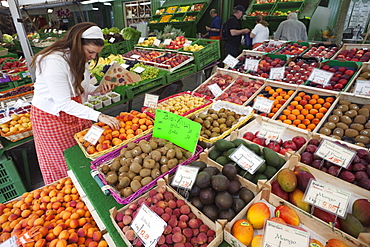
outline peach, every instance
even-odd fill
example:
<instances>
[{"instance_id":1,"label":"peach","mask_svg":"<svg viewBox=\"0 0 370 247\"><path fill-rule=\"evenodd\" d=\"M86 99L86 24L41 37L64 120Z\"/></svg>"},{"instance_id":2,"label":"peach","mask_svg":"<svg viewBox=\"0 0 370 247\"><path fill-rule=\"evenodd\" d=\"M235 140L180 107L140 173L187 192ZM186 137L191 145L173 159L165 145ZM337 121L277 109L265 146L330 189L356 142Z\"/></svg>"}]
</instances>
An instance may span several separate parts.
<instances>
[{"instance_id":1,"label":"peach","mask_svg":"<svg viewBox=\"0 0 370 247\"><path fill-rule=\"evenodd\" d=\"M102 236L101 232L98 230L94 232L93 235L92 239L97 242L99 242L101 240Z\"/></svg>"},{"instance_id":2,"label":"peach","mask_svg":"<svg viewBox=\"0 0 370 247\"><path fill-rule=\"evenodd\" d=\"M71 243L77 243L78 241L78 234L76 233L71 233L68 238L68 242Z\"/></svg>"}]
</instances>

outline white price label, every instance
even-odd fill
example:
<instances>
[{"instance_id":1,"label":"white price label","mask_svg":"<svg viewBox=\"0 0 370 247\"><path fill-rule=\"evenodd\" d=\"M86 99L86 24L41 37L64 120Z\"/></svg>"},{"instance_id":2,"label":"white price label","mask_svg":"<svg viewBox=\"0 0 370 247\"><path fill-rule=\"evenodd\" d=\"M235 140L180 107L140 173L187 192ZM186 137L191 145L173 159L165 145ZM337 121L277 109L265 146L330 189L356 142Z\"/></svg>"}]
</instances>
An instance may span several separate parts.
<instances>
[{"instance_id":1,"label":"white price label","mask_svg":"<svg viewBox=\"0 0 370 247\"><path fill-rule=\"evenodd\" d=\"M135 59L139 59L141 56L137 54L134 54L130 56L131 58Z\"/></svg>"},{"instance_id":2,"label":"white price label","mask_svg":"<svg viewBox=\"0 0 370 247\"><path fill-rule=\"evenodd\" d=\"M208 86L209 89L215 97L216 97L220 96L223 92L221 88L219 87L217 83L215 83Z\"/></svg>"},{"instance_id":3,"label":"white price label","mask_svg":"<svg viewBox=\"0 0 370 247\"><path fill-rule=\"evenodd\" d=\"M280 67L276 68L271 68L269 76L269 79L282 79L284 78L285 68L286 67Z\"/></svg>"},{"instance_id":4,"label":"white price label","mask_svg":"<svg viewBox=\"0 0 370 247\"><path fill-rule=\"evenodd\" d=\"M370 96L370 86L369 81L365 80L358 80L357 79L356 84L354 91L354 94L366 95Z\"/></svg>"},{"instance_id":5,"label":"white price label","mask_svg":"<svg viewBox=\"0 0 370 247\"><path fill-rule=\"evenodd\" d=\"M154 108L156 108L158 103L159 95L147 94L145 94L144 104L143 105L147 107Z\"/></svg>"},{"instance_id":6,"label":"white price label","mask_svg":"<svg viewBox=\"0 0 370 247\"><path fill-rule=\"evenodd\" d=\"M240 145L234 152L229 155L229 158L235 162L242 168L247 171L251 174L254 174L259 167L266 161L257 155L252 151L243 145Z\"/></svg>"},{"instance_id":7,"label":"white price label","mask_svg":"<svg viewBox=\"0 0 370 247\"><path fill-rule=\"evenodd\" d=\"M308 79L310 81L314 82L318 84L327 85L330 81L330 80L334 74L334 73L323 70L316 68L314 68L311 73Z\"/></svg>"},{"instance_id":8,"label":"white price label","mask_svg":"<svg viewBox=\"0 0 370 247\"><path fill-rule=\"evenodd\" d=\"M8 101L10 102L6 102L6 106L9 107L11 107L15 105L16 101Z\"/></svg>"},{"instance_id":9,"label":"white price label","mask_svg":"<svg viewBox=\"0 0 370 247\"><path fill-rule=\"evenodd\" d=\"M114 33L113 32L109 32L110 35L114 35Z\"/></svg>"},{"instance_id":10,"label":"white price label","mask_svg":"<svg viewBox=\"0 0 370 247\"><path fill-rule=\"evenodd\" d=\"M182 165L180 166L179 166L175 174L173 181L172 181L171 185L175 187L179 187L190 190L193 186L195 182L199 169L199 167L195 167L183 165Z\"/></svg>"},{"instance_id":11,"label":"white price label","mask_svg":"<svg viewBox=\"0 0 370 247\"><path fill-rule=\"evenodd\" d=\"M267 220L265 225L263 243L262 247L284 247L282 246L296 247L309 246L310 235L308 232L292 227L268 220Z\"/></svg>"},{"instance_id":12,"label":"white price label","mask_svg":"<svg viewBox=\"0 0 370 247\"><path fill-rule=\"evenodd\" d=\"M64 31L60 30L59 29L58 34L62 34L63 32Z\"/></svg>"},{"instance_id":13,"label":"white price label","mask_svg":"<svg viewBox=\"0 0 370 247\"><path fill-rule=\"evenodd\" d=\"M165 46L167 45L171 45L170 44L172 40L170 39L165 39L163 43Z\"/></svg>"},{"instance_id":14,"label":"white price label","mask_svg":"<svg viewBox=\"0 0 370 247\"><path fill-rule=\"evenodd\" d=\"M249 59L245 59L244 69L246 70L257 71L259 63L259 60Z\"/></svg>"},{"instance_id":15,"label":"white price label","mask_svg":"<svg viewBox=\"0 0 370 247\"><path fill-rule=\"evenodd\" d=\"M158 47L160 45L161 41L162 40L156 39L155 39L153 43L155 47L156 45Z\"/></svg>"},{"instance_id":16,"label":"white price label","mask_svg":"<svg viewBox=\"0 0 370 247\"><path fill-rule=\"evenodd\" d=\"M131 66L127 64L121 64L121 68L122 66L125 70L126 69Z\"/></svg>"},{"instance_id":17,"label":"white price label","mask_svg":"<svg viewBox=\"0 0 370 247\"><path fill-rule=\"evenodd\" d=\"M356 152L343 147L340 145L325 139L324 139L319 146L315 153L315 155L317 155L322 158L336 165L346 168L349 166L356 153Z\"/></svg>"},{"instance_id":18,"label":"white price label","mask_svg":"<svg viewBox=\"0 0 370 247\"><path fill-rule=\"evenodd\" d=\"M145 41L145 37L140 37L138 41L139 44Z\"/></svg>"},{"instance_id":19,"label":"white price label","mask_svg":"<svg viewBox=\"0 0 370 247\"><path fill-rule=\"evenodd\" d=\"M30 76L30 72L28 71L26 72L25 72L21 74L23 78L29 77Z\"/></svg>"},{"instance_id":20,"label":"white price label","mask_svg":"<svg viewBox=\"0 0 370 247\"><path fill-rule=\"evenodd\" d=\"M55 29L53 29L53 33L54 33L58 30Z\"/></svg>"},{"instance_id":21,"label":"white price label","mask_svg":"<svg viewBox=\"0 0 370 247\"><path fill-rule=\"evenodd\" d=\"M230 68L234 68L239 61L240 60L238 60L234 57L232 55L228 54L224 60L223 63L230 67Z\"/></svg>"},{"instance_id":22,"label":"white price label","mask_svg":"<svg viewBox=\"0 0 370 247\"><path fill-rule=\"evenodd\" d=\"M47 33L47 29L46 30L45 28L44 33Z\"/></svg>"},{"instance_id":23,"label":"white price label","mask_svg":"<svg viewBox=\"0 0 370 247\"><path fill-rule=\"evenodd\" d=\"M33 39L32 41L35 43L39 42L39 39Z\"/></svg>"},{"instance_id":24,"label":"white price label","mask_svg":"<svg viewBox=\"0 0 370 247\"><path fill-rule=\"evenodd\" d=\"M51 31L52 33L52 29L48 29L49 34Z\"/></svg>"},{"instance_id":25,"label":"white price label","mask_svg":"<svg viewBox=\"0 0 370 247\"><path fill-rule=\"evenodd\" d=\"M133 71L140 74L141 73L146 69L144 68L139 66L137 67L133 70Z\"/></svg>"},{"instance_id":26,"label":"white price label","mask_svg":"<svg viewBox=\"0 0 370 247\"><path fill-rule=\"evenodd\" d=\"M253 105L253 109L257 110L258 111L266 113L270 113L271 109L273 105L274 101L263 97L256 97L256 100Z\"/></svg>"},{"instance_id":27,"label":"white price label","mask_svg":"<svg viewBox=\"0 0 370 247\"><path fill-rule=\"evenodd\" d=\"M308 203L318 207L324 210L337 215L342 218L345 218L349 201L351 196L350 192L342 190L336 187L329 184L311 179L309 184L305 193L304 201Z\"/></svg>"},{"instance_id":28,"label":"white price label","mask_svg":"<svg viewBox=\"0 0 370 247\"><path fill-rule=\"evenodd\" d=\"M113 43L115 40L114 36L113 38L112 36L109 40L110 43Z\"/></svg>"},{"instance_id":29,"label":"white price label","mask_svg":"<svg viewBox=\"0 0 370 247\"><path fill-rule=\"evenodd\" d=\"M286 127L274 124L271 124L267 122L263 122L261 128L261 129L258 134L258 137L261 137L276 141L280 141L280 140L286 129Z\"/></svg>"},{"instance_id":30,"label":"white price label","mask_svg":"<svg viewBox=\"0 0 370 247\"><path fill-rule=\"evenodd\" d=\"M88 132L87 132L83 138L85 140L91 143L91 144L95 145L96 143L99 139L102 134L103 134L104 130L104 129L99 127L95 125L92 125Z\"/></svg>"},{"instance_id":31,"label":"white price label","mask_svg":"<svg viewBox=\"0 0 370 247\"><path fill-rule=\"evenodd\" d=\"M186 41L185 42L183 46L186 47L190 46L192 43L192 41L188 40Z\"/></svg>"},{"instance_id":32,"label":"white price label","mask_svg":"<svg viewBox=\"0 0 370 247\"><path fill-rule=\"evenodd\" d=\"M159 238L162 234L167 224L165 221L152 211L145 205L143 204L140 208L136 216L133 220L130 226L141 240L145 247L154 247L156 244Z\"/></svg>"},{"instance_id":33,"label":"white price label","mask_svg":"<svg viewBox=\"0 0 370 247\"><path fill-rule=\"evenodd\" d=\"M4 116L6 117L0 118L0 124L3 124L12 120L13 119L9 116Z\"/></svg>"},{"instance_id":34,"label":"white price label","mask_svg":"<svg viewBox=\"0 0 370 247\"><path fill-rule=\"evenodd\" d=\"M18 247L17 242L16 244L17 240L17 237L15 236L13 236L11 237L2 243L1 242L0 247Z\"/></svg>"}]
</instances>

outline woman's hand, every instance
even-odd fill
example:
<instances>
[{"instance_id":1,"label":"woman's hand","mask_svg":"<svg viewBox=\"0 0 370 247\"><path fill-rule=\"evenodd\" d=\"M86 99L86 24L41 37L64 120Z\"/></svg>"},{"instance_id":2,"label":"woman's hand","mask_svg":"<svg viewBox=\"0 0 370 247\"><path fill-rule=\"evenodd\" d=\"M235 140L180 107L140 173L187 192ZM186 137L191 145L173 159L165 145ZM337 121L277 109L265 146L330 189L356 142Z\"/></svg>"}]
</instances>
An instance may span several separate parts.
<instances>
[{"instance_id":1,"label":"woman's hand","mask_svg":"<svg viewBox=\"0 0 370 247\"><path fill-rule=\"evenodd\" d=\"M94 92L94 94L97 93L105 94L113 90L115 86L114 84L102 83L101 82L99 86L98 86Z\"/></svg>"},{"instance_id":2,"label":"woman's hand","mask_svg":"<svg viewBox=\"0 0 370 247\"><path fill-rule=\"evenodd\" d=\"M101 113L98 118L98 121L102 122L106 124L112 128L114 130L118 130L120 127L119 122L116 118L106 115L102 113Z\"/></svg>"}]
</instances>

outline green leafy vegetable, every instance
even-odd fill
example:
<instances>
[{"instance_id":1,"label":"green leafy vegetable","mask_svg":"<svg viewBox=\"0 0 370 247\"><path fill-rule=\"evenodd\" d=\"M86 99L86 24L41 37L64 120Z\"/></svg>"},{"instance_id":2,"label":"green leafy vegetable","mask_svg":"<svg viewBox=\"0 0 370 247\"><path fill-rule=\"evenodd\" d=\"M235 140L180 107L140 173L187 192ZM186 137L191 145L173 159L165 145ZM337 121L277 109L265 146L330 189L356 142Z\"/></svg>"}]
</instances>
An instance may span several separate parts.
<instances>
[{"instance_id":1,"label":"green leafy vegetable","mask_svg":"<svg viewBox=\"0 0 370 247\"><path fill-rule=\"evenodd\" d=\"M130 27L127 27L123 29L122 28L121 33L122 35L125 40L130 40L138 38L141 36L141 32L135 29Z\"/></svg>"}]
</instances>

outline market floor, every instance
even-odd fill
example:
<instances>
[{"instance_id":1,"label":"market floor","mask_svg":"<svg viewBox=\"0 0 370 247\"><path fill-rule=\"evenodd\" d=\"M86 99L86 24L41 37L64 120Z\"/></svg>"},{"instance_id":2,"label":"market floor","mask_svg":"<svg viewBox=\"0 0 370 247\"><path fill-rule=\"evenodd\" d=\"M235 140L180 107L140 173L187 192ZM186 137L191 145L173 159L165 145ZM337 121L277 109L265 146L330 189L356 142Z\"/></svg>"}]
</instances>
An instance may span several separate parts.
<instances>
[{"instance_id":1,"label":"market floor","mask_svg":"<svg viewBox=\"0 0 370 247\"><path fill-rule=\"evenodd\" d=\"M38 188L44 186L44 184L38 164L37 158L33 141L30 142L15 148L8 151L8 155L12 157L17 167L21 177L28 191L31 191ZM160 99L173 95L180 92L187 91L192 91L206 79L206 77L203 71L196 74L192 75L181 80L157 91L150 93L160 95ZM127 103L119 106L113 107L104 111L104 113L110 115L114 116L118 115L121 111L127 111L128 107ZM29 167L30 175L30 185L26 186L26 178L25 171L24 167L25 163L22 157L22 151L27 150L27 159ZM143 105L145 94L134 99L132 103L132 109L140 111Z\"/></svg>"}]
</instances>

